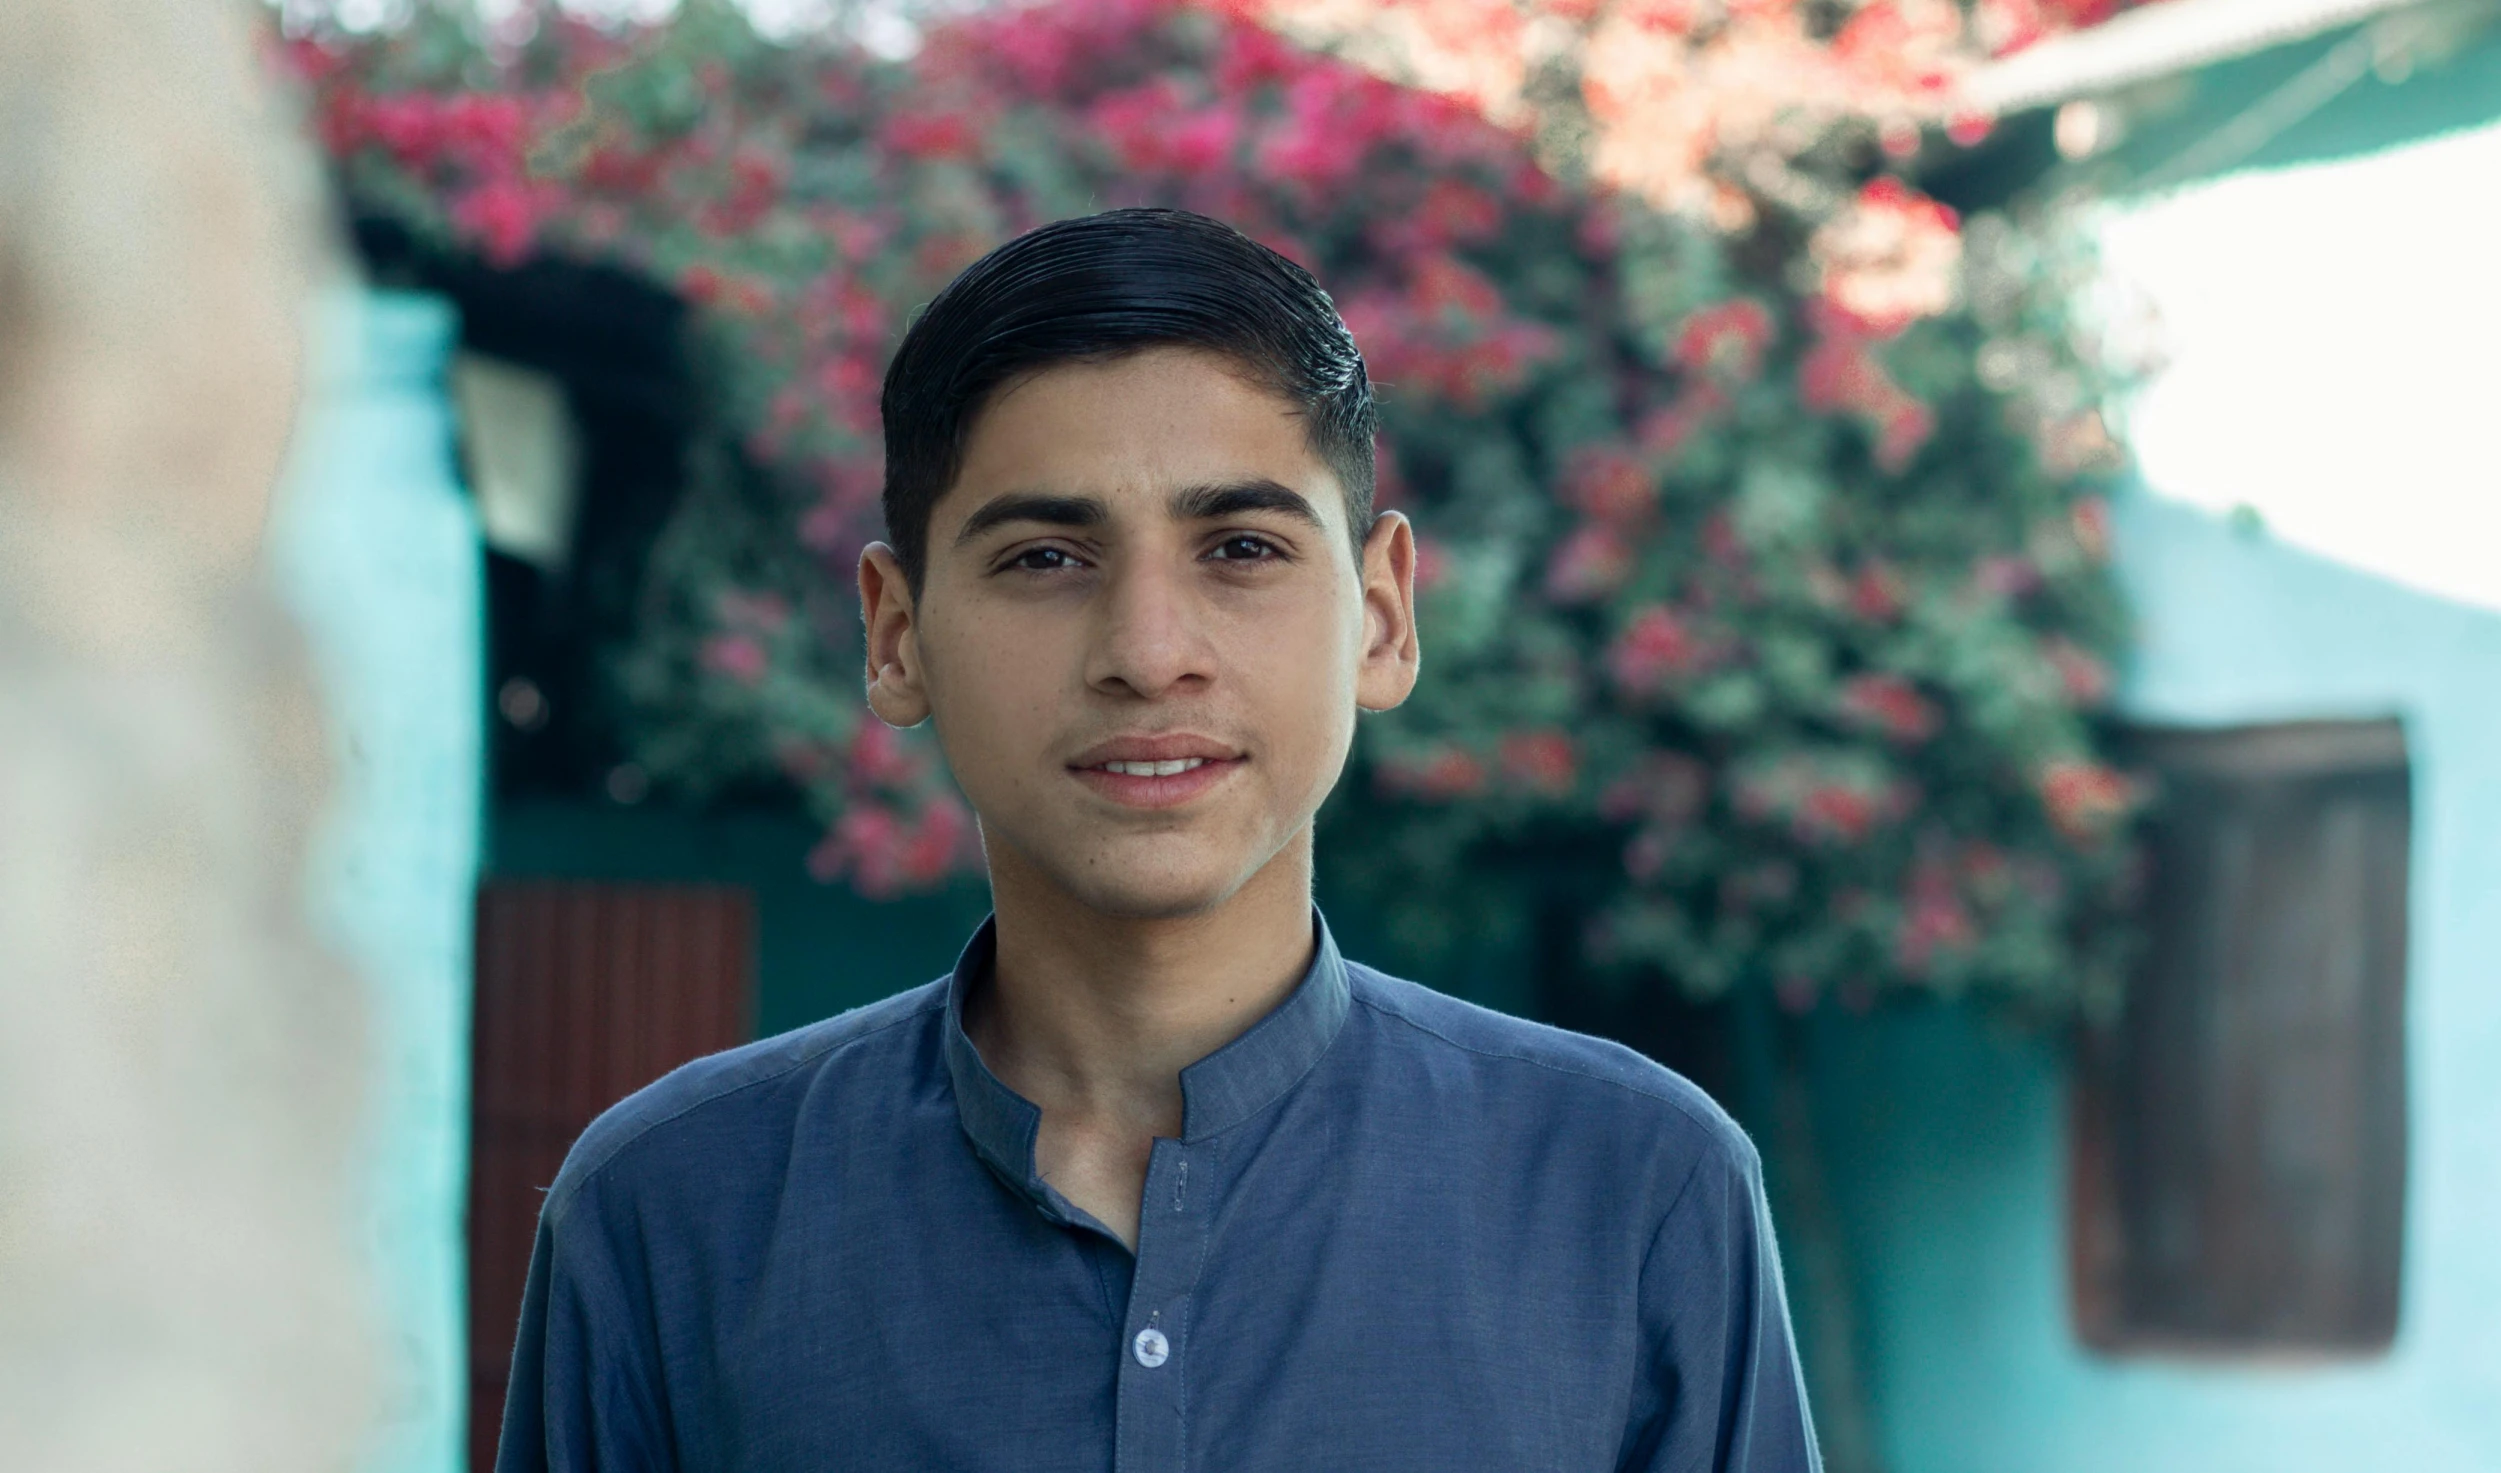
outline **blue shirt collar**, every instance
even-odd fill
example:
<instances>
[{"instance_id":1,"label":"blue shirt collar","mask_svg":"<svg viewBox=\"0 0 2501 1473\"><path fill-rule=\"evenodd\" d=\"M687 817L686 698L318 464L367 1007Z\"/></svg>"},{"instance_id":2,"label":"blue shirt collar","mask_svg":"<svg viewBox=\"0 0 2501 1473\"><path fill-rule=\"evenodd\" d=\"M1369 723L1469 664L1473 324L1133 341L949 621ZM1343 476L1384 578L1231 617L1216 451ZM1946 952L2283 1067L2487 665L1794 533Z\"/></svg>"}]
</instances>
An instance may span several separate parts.
<instances>
[{"instance_id":1,"label":"blue shirt collar","mask_svg":"<svg viewBox=\"0 0 2501 1473\"><path fill-rule=\"evenodd\" d=\"M1311 1070L1335 1039L1351 1005L1345 966L1322 917L1313 911L1315 946L1311 963L1293 993L1239 1037L1181 1071L1184 1106L1183 1140L1193 1144L1231 1128L1282 1096ZM1000 1081L979 1055L962 1025L966 993L993 965L996 945L995 918L985 921L965 947L949 980L943 1048L963 1128L979 1154L997 1171L1038 1198L1043 1194L1033 1155L1041 1110Z\"/></svg>"}]
</instances>

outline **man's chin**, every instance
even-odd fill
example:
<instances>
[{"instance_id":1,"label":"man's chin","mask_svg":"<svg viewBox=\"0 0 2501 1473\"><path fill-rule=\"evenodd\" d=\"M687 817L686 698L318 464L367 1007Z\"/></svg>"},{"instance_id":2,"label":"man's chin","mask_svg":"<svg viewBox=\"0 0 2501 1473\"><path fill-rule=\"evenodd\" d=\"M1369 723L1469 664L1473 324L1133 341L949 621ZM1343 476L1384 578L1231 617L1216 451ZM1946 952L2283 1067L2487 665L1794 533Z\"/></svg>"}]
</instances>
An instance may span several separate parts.
<instances>
[{"instance_id":1,"label":"man's chin","mask_svg":"<svg viewBox=\"0 0 2501 1473\"><path fill-rule=\"evenodd\" d=\"M1140 921L1183 920L1211 914L1239 893L1247 876L1229 874L1220 878L1166 873L1115 876L1108 881L1099 873L1078 872L1059 876L1060 888L1079 906L1107 918Z\"/></svg>"},{"instance_id":2,"label":"man's chin","mask_svg":"<svg viewBox=\"0 0 2501 1473\"><path fill-rule=\"evenodd\" d=\"M993 883L1014 882L1002 869L1018 870L1021 883L1105 918L1138 921L1184 920L1207 915L1221 909L1280 856L1277 848L1261 843L1240 844L1237 836L1166 834L1129 836L1099 845L1052 847L1016 844L1005 854L995 828L984 833L992 852Z\"/></svg>"}]
</instances>

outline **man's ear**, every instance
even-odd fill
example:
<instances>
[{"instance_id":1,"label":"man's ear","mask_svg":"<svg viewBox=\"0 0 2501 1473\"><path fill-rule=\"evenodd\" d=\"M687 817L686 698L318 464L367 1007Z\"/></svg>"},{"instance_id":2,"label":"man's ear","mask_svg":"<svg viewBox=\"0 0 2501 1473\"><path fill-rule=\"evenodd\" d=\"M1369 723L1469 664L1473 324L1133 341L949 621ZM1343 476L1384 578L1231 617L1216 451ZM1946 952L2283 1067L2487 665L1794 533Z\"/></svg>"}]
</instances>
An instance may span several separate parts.
<instances>
[{"instance_id":1,"label":"man's ear","mask_svg":"<svg viewBox=\"0 0 2501 1473\"><path fill-rule=\"evenodd\" d=\"M1364 543L1360 569L1364 608L1364 642L1357 680L1357 705L1368 710L1388 710L1402 703L1413 690L1421 666L1415 617L1415 543L1411 525L1403 515L1391 510L1377 516Z\"/></svg>"},{"instance_id":2,"label":"man's ear","mask_svg":"<svg viewBox=\"0 0 2501 1473\"><path fill-rule=\"evenodd\" d=\"M905 728L917 725L931 715L917 648L917 624L912 592L896 552L883 542L872 542L862 552L858 569L858 583L865 630L867 701L873 712L890 726Z\"/></svg>"}]
</instances>

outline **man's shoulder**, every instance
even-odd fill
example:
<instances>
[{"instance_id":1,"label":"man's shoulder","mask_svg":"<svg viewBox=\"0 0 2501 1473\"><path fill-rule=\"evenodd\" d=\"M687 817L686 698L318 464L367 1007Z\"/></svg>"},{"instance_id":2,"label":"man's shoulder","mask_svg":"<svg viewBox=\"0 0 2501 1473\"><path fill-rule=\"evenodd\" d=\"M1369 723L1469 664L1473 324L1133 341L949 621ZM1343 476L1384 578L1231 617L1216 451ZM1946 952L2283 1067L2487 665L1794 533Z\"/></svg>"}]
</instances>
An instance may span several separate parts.
<instances>
[{"instance_id":1,"label":"man's shoulder","mask_svg":"<svg viewBox=\"0 0 2501 1473\"><path fill-rule=\"evenodd\" d=\"M918 1047L920 1029L946 1007L947 983L942 979L794 1030L691 1061L627 1096L598 1116L574 1143L549 1193L547 1211L551 1221L561 1218L585 1184L670 1126L699 1117L759 1115L781 1107L777 1084L801 1081L841 1064ZM743 1118L727 1122L734 1133Z\"/></svg>"},{"instance_id":2,"label":"man's shoulder","mask_svg":"<svg viewBox=\"0 0 2501 1473\"><path fill-rule=\"evenodd\" d=\"M1638 1126L1665 1127L1740 1170L1756 1171L1754 1148L1742 1129L1705 1091L1674 1071L1621 1044L1508 1015L1357 964L1348 965L1353 1000L1390 1024L1386 1036L1416 1049L1454 1053L1525 1080L1582 1118L1616 1118Z\"/></svg>"}]
</instances>

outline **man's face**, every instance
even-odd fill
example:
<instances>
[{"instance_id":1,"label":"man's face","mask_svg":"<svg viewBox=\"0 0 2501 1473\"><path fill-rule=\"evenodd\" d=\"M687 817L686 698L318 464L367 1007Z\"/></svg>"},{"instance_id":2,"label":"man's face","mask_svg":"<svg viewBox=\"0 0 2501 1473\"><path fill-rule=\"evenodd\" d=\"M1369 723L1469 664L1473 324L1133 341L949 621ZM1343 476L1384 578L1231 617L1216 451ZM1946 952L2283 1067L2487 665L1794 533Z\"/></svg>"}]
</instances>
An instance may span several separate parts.
<instances>
[{"instance_id":1,"label":"man's face","mask_svg":"<svg viewBox=\"0 0 2501 1473\"><path fill-rule=\"evenodd\" d=\"M977 418L958 478L932 511L923 584L911 595L889 550L872 547L861 567L872 707L896 725L931 716L953 772L981 819L995 883L1034 878L1100 913L1141 918L1195 915L1219 905L1306 833L1347 756L1357 708L1397 705L1415 680L1411 534L1395 514L1371 527L1358 565L1339 481L1310 448L1294 410L1213 354L1165 347L1098 364L1062 364L1010 385Z\"/></svg>"}]
</instances>

